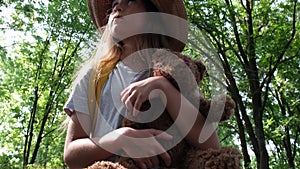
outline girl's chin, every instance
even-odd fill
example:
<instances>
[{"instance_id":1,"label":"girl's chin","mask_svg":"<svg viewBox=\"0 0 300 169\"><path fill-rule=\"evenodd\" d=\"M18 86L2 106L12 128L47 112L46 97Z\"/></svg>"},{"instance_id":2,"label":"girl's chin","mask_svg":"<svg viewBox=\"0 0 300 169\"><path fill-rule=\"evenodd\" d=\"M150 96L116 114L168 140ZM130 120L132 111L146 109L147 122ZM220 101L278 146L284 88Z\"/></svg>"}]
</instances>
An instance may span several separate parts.
<instances>
[{"instance_id":1,"label":"girl's chin","mask_svg":"<svg viewBox=\"0 0 300 169\"><path fill-rule=\"evenodd\" d=\"M115 42L118 42L124 40L122 39L126 39L127 35L126 37L126 33L115 32L111 34L112 37Z\"/></svg>"},{"instance_id":2,"label":"girl's chin","mask_svg":"<svg viewBox=\"0 0 300 169\"><path fill-rule=\"evenodd\" d=\"M123 40L129 37L136 36L134 35L138 35L140 34L139 32L135 32L132 30L126 30L124 29L120 30L118 29L116 30L117 29L111 31L111 35L113 38L114 39Z\"/></svg>"}]
</instances>

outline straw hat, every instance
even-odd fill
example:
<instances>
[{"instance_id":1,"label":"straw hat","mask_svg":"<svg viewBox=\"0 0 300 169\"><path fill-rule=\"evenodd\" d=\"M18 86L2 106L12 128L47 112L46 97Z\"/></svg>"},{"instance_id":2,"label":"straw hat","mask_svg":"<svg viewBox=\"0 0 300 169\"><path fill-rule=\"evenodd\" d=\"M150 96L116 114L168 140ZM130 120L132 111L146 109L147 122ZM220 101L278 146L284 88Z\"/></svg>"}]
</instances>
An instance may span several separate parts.
<instances>
[{"instance_id":1,"label":"straw hat","mask_svg":"<svg viewBox=\"0 0 300 169\"><path fill-rule=\"evenodd\" d=\"M170 28L171 29L172 29L173 36L175 31L175 37L179 37L180 35L180 38L169 38L169 42L170 46L171 49L177 51L182 51L185 46L185 44L187 40L188 28L187 21L187 16L183 1L184 0L150 0L156 7L157 8L159 12L176 16L186 21L187 22L177 21L174 26L174 22ZM107 12L110 8L111 10L112 2L114 0L87 0L89 11L90 16L96 28L98 29L107 24L108 21L106 15L107 17Z\"/></svg>"}]
</instances>

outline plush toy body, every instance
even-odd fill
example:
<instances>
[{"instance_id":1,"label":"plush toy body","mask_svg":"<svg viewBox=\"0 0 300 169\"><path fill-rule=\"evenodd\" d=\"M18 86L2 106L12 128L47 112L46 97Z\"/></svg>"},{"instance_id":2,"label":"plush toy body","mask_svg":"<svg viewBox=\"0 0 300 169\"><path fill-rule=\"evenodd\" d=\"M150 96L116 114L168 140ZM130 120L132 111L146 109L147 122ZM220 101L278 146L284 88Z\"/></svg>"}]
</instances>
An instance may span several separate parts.
<instances>
[{"instance_id":1,"label":"plush toy body","mask_svg":"<svg viewBox=\"0 0 300 169\"><path fill-rule=\"evenodd\" d=\"M232 148L224 147L219 150L200 150L189 145L182 137L172 118L170 116L160 99L153 99L144 103L137 117L133 117L131 112L128 113L128 117L124 119L123 126L130 127L137 129L143 129L152 128L164 131L173 136L172 141L161 141L160 143L167 149L172 159L172 165L168 167L164 166L164 161L160 160L160 168L189 169L203 169L208 167L215 168L225 168L237 169L241 168L240 161L241 156L239 152ZM150 76L163 76L169 80L177 90L194 105L199 108L199 112L206 118L209 112L212 101L214 106L220 106L223 110L217 114L208 116L217 118L211 118L210 121L215 122L224 121L230 118L235 108L235 104L233 100L226 96L223 96L213 101L204 98L197 94L199 85L205 75L206 71L204 64L200 61L191 59L191 58L176 52L171 52L168 50L160 49L154 53L151 61L152 67ZM118 163L104 162L99 162L90 167L90 169L107 169L114 168L121 169L125 168L132 169L138 169L133 160L127 157L119 157ZM189 70L192 76L187 75ZM148 111L148 109L152 111L143 113L144 111ZM154 117L158 118L148 121ZM136 81L143 80L141 79L136 79ZM142 122L150 121L146 123Z\"/></svg>"}]
</instances>

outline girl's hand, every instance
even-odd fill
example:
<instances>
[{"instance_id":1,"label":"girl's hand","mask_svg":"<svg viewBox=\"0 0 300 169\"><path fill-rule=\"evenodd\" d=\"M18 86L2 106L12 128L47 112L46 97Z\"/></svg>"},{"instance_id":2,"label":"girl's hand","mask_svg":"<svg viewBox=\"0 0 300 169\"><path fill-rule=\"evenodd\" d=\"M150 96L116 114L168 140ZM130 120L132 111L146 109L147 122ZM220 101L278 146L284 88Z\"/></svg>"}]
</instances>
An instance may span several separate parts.
<instances>
[{"instance_id":1,"label":"girl's hand","mask_svg":"<svg viewBox=\"0 0 300 169\"><path fill-rule=\"evenodd\" d=\"M156 139L172 140L172 136L162 131L154 129L150 129L138 130L127 127L124 127L117 130L121 134L116 142L126 154L134 160L137 166L142 169L145 169L159 166L159 161L157 155L161 157L167 166L171 166L171 158L170 156Z\"/></svg>"},{"instance_id":2,"label":"girl's hand","mask_svg":"<svg viewBox=\"0 0 300 169\"><path fill-rule=\"evenodd\" d=\"M143 103L151 98L161 97L162 98L163 97L163 93L161 89L161 84L165 82L163 81L168 81L162 76L158 76L154 77L150 77L146 79L133 83L126 88L121 92L121 100L128 110L132 111L133 112L133 116L137 116L140 109Z\"/></svg>"}]
</instances>

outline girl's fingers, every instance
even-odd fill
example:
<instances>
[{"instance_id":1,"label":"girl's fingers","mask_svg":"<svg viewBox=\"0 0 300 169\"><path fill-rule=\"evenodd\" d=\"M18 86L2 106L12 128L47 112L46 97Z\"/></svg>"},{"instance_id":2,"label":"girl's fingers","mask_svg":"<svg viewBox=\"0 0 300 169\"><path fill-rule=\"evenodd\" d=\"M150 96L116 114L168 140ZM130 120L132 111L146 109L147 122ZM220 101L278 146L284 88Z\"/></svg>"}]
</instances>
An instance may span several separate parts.
<instances>
[{"instance_id":1,"label":"girl's fingers","mask_svg":"<svg viewBox=\"0 0 300 169\"><path fill-rule=\"evenodd\" d=\"M160 154L160 156L163 160L165 162L166 166L170 166L172 161L171 162L171 157L170 156L167 152L163 152L165 153Z\"/></svg>"},{"instance_id":2,"label":"girl's fingers","mask_svg":"<svg viewBox=\"0 0 300 169\"><path fill-rule=\"evenodd\" d=\"M127 93L128 93L129 88L128 87L124 89L120 94L122 96Z\"/></svg>"},{"instance_id":3,"label":"girl's fingers","mask_svg":"<svg viewBox=\"0 0 300 169\"><path fill-rule=\"evenodd\" d=\"M135 101L134 103L133 116L137 116L143 103L144 103L144 100L142 96L141 95L139 96L138 97Z\"/></svg>"},{"instance_id":4,"label":"girl's fingers","mask_svg":"<svg viewBox=\"0 0 300 169\"><path fill-rule=\"evenodd\" d=\"M152 163L152 167L158 167L159 165L159 161L157 157L158 156L152 156L154 157L150 157Z\"/></svg>"},{"instance_id":5,"label":"girl's fingers","mask_svg":"<svg viewBox=\"0 0 300 169\"><path fill-rule=\"evenodd\" d=\"M129 93L129 91L122 93L122 97L121 100L123 104L124 102L125 107L129 110L133 112L133 116L137 116L142 105L145 100L142 95L137 93L137 91L133 91L132 93Z\"/></svg>"},{"instance_id":6,"label":"girl's fingers","mask_svg":"<svg viewBox=\"0 0 300 169\"><path fill-rule=\"evenodd\" d=\"M133 109L133 105L136 101L136 91L134 91L130 93L129 92L129 91L125 93L124 92L122 97L121 100L122 102L128 110L132 111Z\"/></svg>"},{"instance_id":7,"label":"girl's fingers","mask_svg":"<svg viewBox=\"0 0 300 169\"><path fill-rule=\"evenodd\" d=\"M153 129L149 129L149 132L154 136L157 138L166 140L170 140L173 139L173 136L168 134L168 133L165 132L160 130Z\"/></svg>"},{"instance_id":8,"label":"girl's fingers","mask_svg":"<svg viewBox=\"0 0 300 169\"><path fill-rule=\"evenodd\" d=\"M130 95L129 91L125 89L122 93L121 91L121 99L122 103L126 103L125 102L129 96Z\"/></svg>"},{"instance_id":9,"label":"girl's fingers","mask_svg":"<svg viewBox=\"0 0 300 169\"><path fill-rule=\"evenodd\" d=\"M152 168L153 165L151 159L149 158L145 160L145 165L146 163L147 168Z\"/></svg>"},{"instance_id":10,"label":"girl's fingers","mask_svg":"<svg viewBox=\"0 0 300 169\"><path fill-rule=\"evenodd\" d=\"M141 169L145 169L152 168L153 166L152 162L150 158L135 158L134 160L136 165Z\"/></svg>"},{"instance_id":11,"label":"girl's fingers","mask_svg":"<svg viewBox=\"0 0 300 169\"><path fill-rule=\"evenodd\" d=\"M135 108L137 107L135 105L134 108L132 112L132 114L135 118L139 113L139 109Z\"/></svg>"},{"instance_id":12,"label":"girl's fingers","mask_svg":"<svg viewBox=\"0 0 300 169\"><path fill-rule=\"evenodd\" d=\"M128 110L132 110L133 106L130 100L128 100L130 99L126 100L124 104L125 106Z\"/></svg>"},{"instance_id":13,"label":"girl's fingers","mask_svg":"<svg viewBox=\"0 0 300 169\"><path fill-rule=\"evenodd\" d=\"M143 162L141 161L137 163L136 163L139 167L141 169L147 169L147 165Z\"/></svg>"},{"instance_id":14,"label":"girl's fingers","mask_svg":"<svg viewBox=\"0 0 300 169\"><path fill-rule=\"evenodd\" d=\"M145 169L159 166L159 160L157 156L159 155L167 166L170 166L172 161L170 156L159 142L156 141L157 137L159 139L169 140L173 138L172 136L163 131L155 129L145 129L141 130L135 130L138 132L134 135L138 138L150 138L150 140L146 139L144 143L140 144L140 141L137 145L138 145L142 146L140 150L139 151L139 156L142 151L142 155L146 155L149 157L141 158L134 158L134 160L136 164L139 168L145 168ZM130 155L137 157L137 152L128 151L130 152L124 151L126 152ZM148 148L143 146L144 145L149 145L149 147ZM132 143L134 144L136 145L136 143Z\"/></svg>"}]
</instances>

